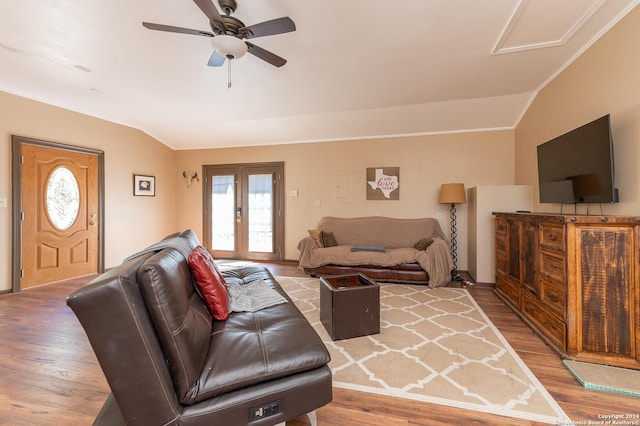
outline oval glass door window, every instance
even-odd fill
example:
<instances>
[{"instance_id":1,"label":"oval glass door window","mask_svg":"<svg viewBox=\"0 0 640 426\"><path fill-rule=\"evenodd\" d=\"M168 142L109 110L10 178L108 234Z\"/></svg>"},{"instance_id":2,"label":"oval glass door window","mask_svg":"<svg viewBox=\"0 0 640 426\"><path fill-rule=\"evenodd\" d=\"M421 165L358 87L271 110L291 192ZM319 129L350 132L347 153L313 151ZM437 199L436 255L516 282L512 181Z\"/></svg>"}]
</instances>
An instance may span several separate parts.
<instances>
[{"instance_id":1,"label":"oval glass door window","mask_svg":"<svg viewBox=\"0 0 640 426\"><path fill-rule=\"evenodd\" d=\"M50 220L55 227L60 230L67 230L75 221L79 212L80 199L78 182L74 174L67 167L58 167L51 175L47 184L46 195L46 207Z\"/></svg>"}]
</instances>

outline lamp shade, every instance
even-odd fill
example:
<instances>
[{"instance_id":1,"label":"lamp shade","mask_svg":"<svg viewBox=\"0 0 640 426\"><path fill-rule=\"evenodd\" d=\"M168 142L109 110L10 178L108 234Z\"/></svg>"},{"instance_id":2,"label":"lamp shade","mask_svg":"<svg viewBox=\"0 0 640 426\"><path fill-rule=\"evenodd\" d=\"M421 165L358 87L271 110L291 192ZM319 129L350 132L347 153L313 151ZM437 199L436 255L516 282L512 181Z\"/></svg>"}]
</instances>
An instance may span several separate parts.
<instances>
[{"instance_id":1,"label":"lamp shade","mask_svg":"<svg viewBox=\"0 0 640 426\"><path fill-rule=\"evenodd\" d=\"M461 204L466 202L466 196L465 191L464 184L460 183L446 183L441 185L439 197L439 203L446 204Z\"/></svg>"},{"instance_id":2,"label":"lamp shade","mask_svg":"<svg viewBox=\"0 0 640 426\"><path fill-rule=\"evenodd\" d=\"M211 39L211 45L218 54L229 59L236 59L241 57L248 51L248 47L244 41L235 37L228 35L217 35Z\"/></svg>"}]
</instances>

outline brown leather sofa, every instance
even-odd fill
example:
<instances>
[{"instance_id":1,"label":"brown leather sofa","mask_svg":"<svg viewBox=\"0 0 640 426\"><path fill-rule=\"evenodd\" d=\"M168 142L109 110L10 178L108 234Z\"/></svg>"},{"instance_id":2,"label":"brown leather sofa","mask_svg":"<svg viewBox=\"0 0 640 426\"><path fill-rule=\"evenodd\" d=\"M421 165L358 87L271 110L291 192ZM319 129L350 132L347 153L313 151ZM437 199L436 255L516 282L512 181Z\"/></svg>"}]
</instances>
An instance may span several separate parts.
<instances>
[{"instance_id":1,"label":"brown leather sofa","mask_svg":"<svg viewBox=\"0 0 640 426\"><path fill-rule=\"evenodd\" d=\"M67 301L85 330L112 392L94 424L117 425L275 425L312 411L332 401L332 382L327 349L315 331L265 267L249 267L223 272L228 285L241 285L261 278L289 301L254 312L232 312L224 322L213 319L193 285L186 256L198 243L194 233L187 231L178 235L173 235L138 254L74 292Z\"/></svg>"}]
</instances>

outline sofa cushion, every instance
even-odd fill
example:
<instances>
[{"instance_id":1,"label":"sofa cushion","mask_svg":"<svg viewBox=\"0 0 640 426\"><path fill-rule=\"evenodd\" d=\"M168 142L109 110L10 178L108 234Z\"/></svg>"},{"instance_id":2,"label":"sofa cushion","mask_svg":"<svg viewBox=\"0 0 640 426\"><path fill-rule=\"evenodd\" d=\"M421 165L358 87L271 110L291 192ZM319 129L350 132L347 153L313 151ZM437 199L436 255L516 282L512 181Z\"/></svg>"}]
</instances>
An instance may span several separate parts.
<instances>
[{"instance_id":1,"label":"sofa cushion","mask_svg":"<svg viewBox=\"0 0 640 426\"><path fill-rule=\"evenodd\" d=\"M187 261L181 252L173 248L165 248L145 261L138 271L137 278L150 315L167 360L178 399L181 403L192 400L198 389L197 381L208 353L212 326L212 318L205 304L195 291Z\"/></svg>"},{"instance_id":2,"label":"sofa cushion","mask_svg":"<svg viewBox=\"0 0 640 426\"><path fill-rule=\"evenodd\" d=\"M226 321L214 322L211 340L211 349L202 370L202 375L199 380L198 393L194 398L193 403L224 393L262 382L321 367L330 361L329 354L323 342L312 327L265 268L249 267L222 272L230 286L241 285L261 279L289 301L254 312L231 313Z\"/></svg>"},{"instance_id":3,"label":"sofa cushion","mask_svg":"<svg viewBox=\"0 0 640 426\"><path fill-rule=\"evenodd\" d=\"M319 222L317 228L321 231L332 232L340 245L376 245L383 246L388 249L413 247L417 240L421 238L433 238L437 237L447 240L438 221L433 218L401 219L377 216L371 217L347 218L323 217Z\"/></svg>"},{"instance_id":4,"label":"sofa cushion","mask_svg":"<svg viewBox=\"0 0 640 426\"><path fill-rule=\"evenodd\" d=\"M196 285L198 288L212 316L217 320L226 320L229 314L230 300L226 282L217 267L212 256L203 246L198 245L189 256L188 261L189 267Z\"/></svg>"}]
</instances>

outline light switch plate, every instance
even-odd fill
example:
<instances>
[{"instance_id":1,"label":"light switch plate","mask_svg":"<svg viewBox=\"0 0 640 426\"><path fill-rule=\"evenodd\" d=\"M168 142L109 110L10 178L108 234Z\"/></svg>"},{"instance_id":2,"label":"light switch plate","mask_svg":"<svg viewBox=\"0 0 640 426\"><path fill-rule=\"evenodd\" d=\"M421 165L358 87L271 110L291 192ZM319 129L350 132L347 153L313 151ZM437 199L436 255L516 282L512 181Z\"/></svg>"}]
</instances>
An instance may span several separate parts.
<instances>
[{"instance_id":1,"label":"light switch plate","mask_svg":"<svg viewBox=\"0 0 640 426\"><path fill-rule=\"evenodd\" d=\"M0 197L0 208L6 208L8 205L7 198L5 197Z\"/></svg>"}]
</instances>

